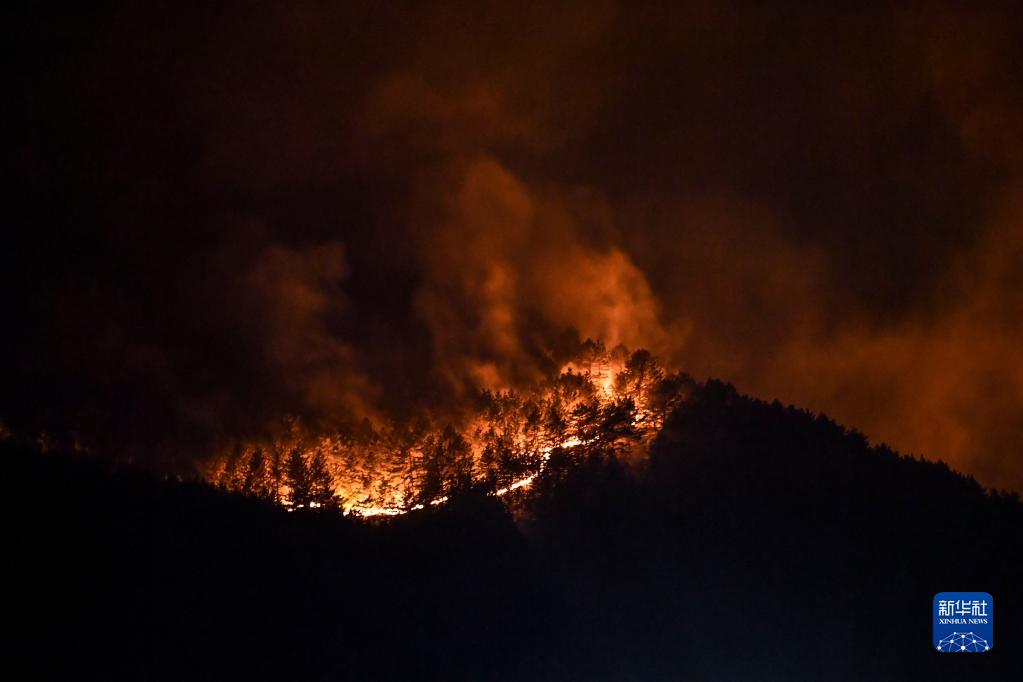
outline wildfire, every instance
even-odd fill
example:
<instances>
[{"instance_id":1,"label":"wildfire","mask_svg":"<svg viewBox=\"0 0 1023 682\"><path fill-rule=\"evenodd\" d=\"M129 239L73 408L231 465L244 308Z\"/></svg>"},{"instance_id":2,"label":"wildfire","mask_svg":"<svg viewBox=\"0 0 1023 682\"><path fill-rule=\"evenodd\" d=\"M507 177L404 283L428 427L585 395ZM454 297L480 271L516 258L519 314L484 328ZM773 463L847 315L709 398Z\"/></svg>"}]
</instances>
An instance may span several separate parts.
<instances>
[{"instance_id":1,"label":"wildfire","mask_svg":"<svg viewBox=\"0 0 1023 682\"><path fill-rule=\"evenodd\" d=\"M500 498L529 488L545 470L556 450L570 455L595 451L624 458L641 456L671 407L680 399L684 374L667 374L652 355L642 350L631 353L621 346L608 351L601 345L588 341L579 357L565 364L557 374L530 391L480 392L475 406L458 423L441 425L426 419L409 424L393 424L379 430L366 425L361 431L312 435L296 420L267 440L243 443L218 458L208 478L226 488L272 500L291 510L331 507L364 517L389 517L445 503L453 492L464 486L481 486Z\"/></svg>"}]
</instances>

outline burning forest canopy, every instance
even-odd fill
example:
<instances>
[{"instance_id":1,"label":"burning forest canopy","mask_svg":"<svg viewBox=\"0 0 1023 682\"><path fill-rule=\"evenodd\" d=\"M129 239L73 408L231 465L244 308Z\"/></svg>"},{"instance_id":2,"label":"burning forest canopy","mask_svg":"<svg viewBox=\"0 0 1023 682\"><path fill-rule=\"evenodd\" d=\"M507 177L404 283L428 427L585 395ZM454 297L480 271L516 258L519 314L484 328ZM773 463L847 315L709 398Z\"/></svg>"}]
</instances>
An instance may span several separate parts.
<instances>
[{"instance_id":1,"label":"burning forest canopy","mask_svg":"<svg viewBox=\"0 0 1023 682\"><path fill-rule=\"evenodd\" d=\"M425 415L400 423L387 423L375 429L367 420L359 428L317 434L293 418L279 432L260 440L239 441L211 462L207 478L224 488L272 501L290 508L337 508L363 516L391 516L445 502L451 494L473 487L511 502L527 491L551 459L613 458L640 465L669 412L681 402L692 380L685 374L668 373L648 350L631 351L620 345L609 350L602 344L588 340L562 369L528 390L481 391L456 422L443 422Z\"/></svg>"},{"instance_id":2,"label":"burning forest canopy","mask_svg":"<svg viewBox=\"0 0 1023 682\"><path fill-rule=\"evenodd\" d=\"M989 486L1023 489L1023 230L1023 82L1012 65L1023 62L1021 3L882 5L838 11L807 5L774 12L739 2L488 4L298 2L255 9L249 4L106 4L83 10L36 4L11 17L10 52L18 61L2 116L12 142L1 166L11 199L4 223L12 233L0 255L4 332L0 337L0 433L181 475L214 468L237 446L243 462L257 445L270 467L275 439L323 443L324 461L347 503L394 508L416 493L407 462L391 463L390 492L338 477L341 460L359 468L418 446L399 432L453 428L479 459L485 446L475 433L479 392L542 402L584 339L649 350L668 367L732 383L743 393L819 411L903 452L944 460ZM299 416L301 427L281 427L287 414Z\"/></svg>"},{"instance_id":3,"label":"burning forest canopy","mask_svg":"<svg viewBox=\"0 0 1023 682\"><path fill-rule=\"evenodd\" d=\"M1023 474L1023 3L1016 0L908 3L755 3L731 0L328 2L144 2L18 3L5 15L4 204L0 270L0 431L13 578L27 608L13 611L18 651L37 679L62 661L99 679L389 680L816 679L1018 679L1021 619L1000 620L1001 645L969 662L944 659L918 634L936 589L984 589L1006 614L1020 603L1021 504Z\"/></svg>"}]
</instances>

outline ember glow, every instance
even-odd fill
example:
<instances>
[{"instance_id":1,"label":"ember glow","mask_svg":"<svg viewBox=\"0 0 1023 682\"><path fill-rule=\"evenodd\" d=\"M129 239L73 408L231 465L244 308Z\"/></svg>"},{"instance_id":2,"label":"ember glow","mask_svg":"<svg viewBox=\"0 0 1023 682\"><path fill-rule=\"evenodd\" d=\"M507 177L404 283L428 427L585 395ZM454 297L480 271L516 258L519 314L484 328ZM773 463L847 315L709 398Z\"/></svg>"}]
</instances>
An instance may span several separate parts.
<instances>
[{"instance_id":1,"label":"ember glow","mask_svg":"<svg viewBox=\"0 0 1023 682\"><path fill-rule=\"evenodd\" d=\"M734 384L741 392L823 413L901 451L947 462L989 486L1023 490L1023 322L1023 127L1023 88L1012 65L1023 61L1020 2L1003 9L890 5L834 14L807 4L776 13L733 3L677 2L639 10L630 3L488 3L469 12L455 3L319 3L299 0L267 8L104 4L88 20L63 10L41 11L17 31L24 62L4 112L14 145L6 163L13 235L0 274L12 301L0 340L0 433L136 463L168 475L190 476L272 445L321 449L333 476L345 460L360 473L345 474L345 503L396 509L415 486L397 483L431 432L436 443L449 423L480 458L474 400L481 391L538 400L558 373L590 372L565 348L586 339L650 350L671 367ZM594 392L613 404L615 371L590 374Z\"/></svg>"},{"instance_id":2,"label":"ember glow","mask_svg":"<svg viewBox=\"0 0 1023 682\"><path fill-rule=\"evenodd\" d=\"M394 424L352 432L311 433L295 419L283 431L263 441L243 442L216 458L207 475L210 480L228 489L270 499L290 509L332 507L365 517L392 516L445 503L451 493L461 487L479 486L494 496L512 498L532 485L556 453L571 458L593 453L639 463L667 414L683 397L687 376L667 373L647 350L631 352L621 345L609 351L602 344L586 342L579 357L565 364L558 373L528 391L481 391L473 407L456 422L443 423L426 417L414 424Z\"/></svg>"}]
</instances>

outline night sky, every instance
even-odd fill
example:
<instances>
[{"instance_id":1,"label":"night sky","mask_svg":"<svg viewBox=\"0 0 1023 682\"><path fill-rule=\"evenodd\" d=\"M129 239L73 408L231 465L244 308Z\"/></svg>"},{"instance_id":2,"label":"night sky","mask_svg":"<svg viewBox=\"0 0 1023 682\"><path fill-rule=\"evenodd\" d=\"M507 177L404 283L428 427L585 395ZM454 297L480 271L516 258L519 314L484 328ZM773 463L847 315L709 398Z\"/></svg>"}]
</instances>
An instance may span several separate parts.
<instances>
[{"instance_id":1,"label":"night sky","mask_svg":"<svg viewBox=\"0 0 1023 682\"><path fill-rule=\"evenodd\" d=\"M987 485L1023 489L1023 18L1018 4L839 3L825 10L794 2L763 9L743 3L410 4L408 3L107 3L93 11L33 7L6 17L5 186L0 414L6 432L69 438L96 452L166 466L185 467L231 436L253 433L286 413L338 426L458 407L479 388L521 387L551 369L561 347L580 337L647 348L697 378L718 377L753 395L820 411L904 452L944 460Z\"/></svg>"}]
</instances>

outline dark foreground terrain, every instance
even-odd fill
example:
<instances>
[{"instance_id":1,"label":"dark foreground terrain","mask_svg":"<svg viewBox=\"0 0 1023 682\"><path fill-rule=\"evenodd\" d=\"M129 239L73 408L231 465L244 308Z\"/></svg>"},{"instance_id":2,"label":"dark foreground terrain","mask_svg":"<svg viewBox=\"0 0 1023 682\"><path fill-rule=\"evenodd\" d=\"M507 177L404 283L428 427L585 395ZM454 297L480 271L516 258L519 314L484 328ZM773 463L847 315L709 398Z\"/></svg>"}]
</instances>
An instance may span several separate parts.
<instances>
[{"instance_id":1,"label":"dark foreground terrain","mask_svg":"<svg viewBox=\"0 0 1023 682\"><path fill-rule=\"evenodd\" d=\"M516 522L495 499L468 492L442 509L413 514L384 525L312 513L291 513L199 484L171 482L75 459L2 446L8 493L5 506L8 624L14 631L8 670L24 661L31 679L320 680L864 680L1023 679L1023 507L1016 496L986 494L976 483L937 464L902 458L820 417L739 397L729 386L713 382L697 387L689 401L672 416L641 471L597 455L555 458L527 511L531 520ZM936 591L988 591L996 601L995 647L983 655L939 654L931 648L931 600Z\"/></svg>"}]
</instances>

